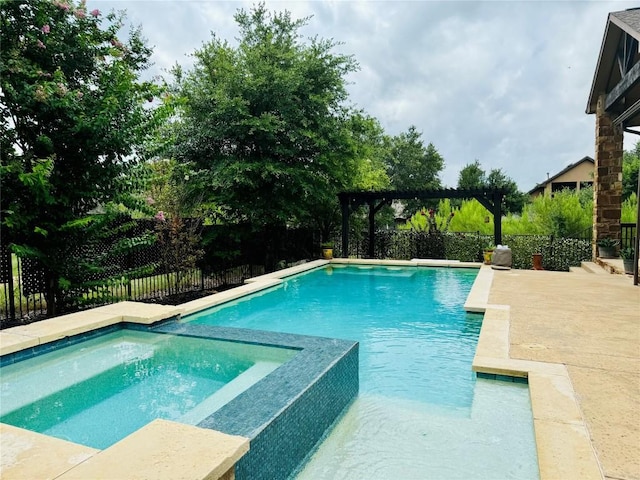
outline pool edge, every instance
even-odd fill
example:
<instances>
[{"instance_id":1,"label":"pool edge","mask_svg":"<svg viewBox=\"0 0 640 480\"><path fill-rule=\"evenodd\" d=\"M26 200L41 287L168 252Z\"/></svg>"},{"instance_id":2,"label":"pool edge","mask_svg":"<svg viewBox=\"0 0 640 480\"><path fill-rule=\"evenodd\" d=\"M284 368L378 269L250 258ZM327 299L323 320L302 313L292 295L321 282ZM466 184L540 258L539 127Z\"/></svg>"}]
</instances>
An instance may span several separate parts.
<instances>
[{"instance_id":1,"label":"pool edge","mask_svg":"<svg viewBox=\"0 0 640 480\"><path fill-rule=\"evenodd\" d=\"M510 306L489 304L489 299L494 273L490 267L482 266L465 304L465 311L485 313L472 366L473 371L477 373L524 378L528 379L540 480L564 479L589 480L604 480L604 474L573 388L566 365L562 364L514 359L509 357Z\"/></svg>"},{"instance_id":2,"label":"pool edge","mask_svg":"<svg viewBox=\"0 0 640 480\"><path fill-rule=\"evenodd\" d=\"M465 304L465 310L485 314L472 367L475 372L528 378L534 424L534 428L540 475L541 480L560 478L592 479L603 479L604 475L590 438L586 423L580 409L565 365L561 364L511 359L509 355L509 332L510 324L509 305L490 305L489 298L494 272L490 267L481 266L474 284ZM41 342L44 337L22 332L12 333L7 329L0 332L0 352L5 356L5 345L2 334L11 333L16 336L10 348L20 345L28 349ZM317 264L309 262L306 269L317 268L328 263L350 263L418 266L418 262L374 261L364 261L360 259L336 259L329 262L321 261ZM277 277L253 282L257 291L279 284L282 280ZM106 322L118 323L124 321L121 315L112 315ZM281 271L282 278L295 274ZM248 286L244 294L253 293ZM67 330L67 336L77 334ZM431 263L423 266L437 266ZM464 266L459 264L446 266ZM470 268L477 268L474 263Z\"/></svg>"}]
</instances>

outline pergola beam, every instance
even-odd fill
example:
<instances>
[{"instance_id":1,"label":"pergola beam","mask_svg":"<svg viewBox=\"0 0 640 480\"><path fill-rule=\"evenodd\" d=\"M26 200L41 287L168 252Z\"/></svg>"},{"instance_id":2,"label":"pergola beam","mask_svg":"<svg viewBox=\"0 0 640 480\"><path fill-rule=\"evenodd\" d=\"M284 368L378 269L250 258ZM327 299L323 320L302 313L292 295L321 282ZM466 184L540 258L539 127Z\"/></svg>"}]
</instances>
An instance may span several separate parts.
<instances>
[{"instance_id":1,"label":"pergola beam","mask_svg":"<svg viewBox=\"0 0 640 480\"><path fill-rule=\"evenodd\" d=\"M605 111L609 111L613 105L617 103L640 79L640 61L633 66L611 90L606 96L605 105Z\"/></svg>"},{"instance_id":2,"label":"pergola beam","mask_svg":"<svg viewBox=\"0 0 640 480\"><path fill-rule=\"evenodd\" d=\"M367 204L369 209L368 213L369 225L369 241L368 256L373 259L374 253L375 225L375 214L386 204L391 204L392 200L459 198L475 198L494 215L494 241L496 245L502 243L501 234L502 201L507 192L502 189L440 189L435 190L387 191L362 191L342 192L338 194L341 205L342 217L342 250L343 256L348 256L349 217L352 209ZM378 200L382 201L378 204L374 203Z\"/></svg>"}]
</instances>

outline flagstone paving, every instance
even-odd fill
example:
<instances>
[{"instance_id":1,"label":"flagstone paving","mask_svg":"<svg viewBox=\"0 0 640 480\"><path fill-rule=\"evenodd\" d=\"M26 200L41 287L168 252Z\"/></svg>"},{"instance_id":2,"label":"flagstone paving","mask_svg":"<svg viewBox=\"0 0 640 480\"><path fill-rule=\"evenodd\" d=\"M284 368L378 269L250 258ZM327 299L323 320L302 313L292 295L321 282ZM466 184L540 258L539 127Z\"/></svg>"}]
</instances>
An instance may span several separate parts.
<instances>
[{"instance_id":1,"label":"flagstone paving","mask_svg":"<svg viewBox=\"0 0 640 480\"><path fill-rule=\"evenodd\" d=\"M640 480L640 286L633 286L632 276L611 274L603 275L542 271L511 270L507 271L495 271L489 297L489 303L510 306L509 347L509 358L516 359L565 364L595 451L606 480Z\"/></svg>"}]
</instances>

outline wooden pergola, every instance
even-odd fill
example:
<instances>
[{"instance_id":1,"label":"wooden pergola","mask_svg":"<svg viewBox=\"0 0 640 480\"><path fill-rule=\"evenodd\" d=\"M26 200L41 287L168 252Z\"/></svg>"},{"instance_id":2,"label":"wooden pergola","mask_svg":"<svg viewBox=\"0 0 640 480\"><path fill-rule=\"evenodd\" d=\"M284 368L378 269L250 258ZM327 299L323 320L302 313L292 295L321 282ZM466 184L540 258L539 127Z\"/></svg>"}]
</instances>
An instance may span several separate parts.
<instances>
[{"instance_id":1,"label":"wooden pergola","mask_svg":"<svg viewBox=\"0 0 640 480\"><path fill-rule=\"evenodd\" d=\"M596 148L594 178L594 242L605 236L620 238L621 184L624 133L640 134L634 127L640 127L640 8L633 8L627 10L609 13L587 106L586 114L596 114ZM636 237L634 241L635 258L634 267L634 284L638 285L638 258L640 247L640 202L636 224ZM638 194L640 198L640 178L638 184Z\"/></svg>"},{"instance_id":2,"label":"wooden pergola","mask_svg":"<svg viewBox=\"0 0 640 480\"><path fill-rule=\"evenodd\" d=\"M360 191L342 192L338 194L341 206L342 218L342 252L345 257L348 251L349 218L351 213L357 208L363 205L368 205L369 232L369 248L368 255L371 259L374 254L375 224L375 215L384 205L390 205L395 200L403 200L418 199L422 200L433 199L456 198L464 199L475 198L494 216L494 243L497 245L501 243L502 235L502 201L507 192L502 189L483 189L475 190L453 189L438 189L436 190L387 191Z\"/></svg>"}]
</instances>

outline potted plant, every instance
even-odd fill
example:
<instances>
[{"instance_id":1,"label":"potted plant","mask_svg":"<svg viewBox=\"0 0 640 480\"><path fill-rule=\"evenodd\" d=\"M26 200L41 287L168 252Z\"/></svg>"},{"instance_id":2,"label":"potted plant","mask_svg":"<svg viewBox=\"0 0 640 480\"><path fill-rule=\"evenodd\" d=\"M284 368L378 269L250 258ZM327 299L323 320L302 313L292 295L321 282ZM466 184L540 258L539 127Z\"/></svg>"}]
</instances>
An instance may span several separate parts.
<instances>
[{"instance_id":1,"label":"potted plant","mask_svg":"<svg viewBox=\"0 0 640 480\"><path fill-rule=\"evenodd\" d=\"M618 243L617 241L612 239L609 237L604 237L597 240L596 244L598 248L598 256L601 258L615 258L615 250Z\"/></svg>"},{"instance_id":2,"label":"potted plant","mask_svg":"<svg viewBox=\"0 0 640 480\"><path fill-rule=\"evenodd\" d=\"M333 250L334 246L333 242L322 242L321 245L323 256L324 259L329 260L333 258Z\"/></svg>"},{"instance_id":3,"label":"potted plant","mask_svg":"<svg viewBox=\"0 0 640 480\"><path fill-rule=\"evenodd\" d=\"M632 274L634 269L634 265L635 253L633 247L625 247L620 250L620 256L623 260L624 272L627 274Z\"/></svg>"},{"instance_id":4,"label":"potted plant","mask_svg":"<svg viewBox=\"0 0 640 480\"><path fill-rule=\"evenodd\" d=\"M490 242L484 247L483 252L484 264L487 265L491 265L492 258L495 248L494 244Z\"/></svg>"},{"instance_id":5,"label":"potted plant","mask_svg":"<svg viewBox=\"0 0 640 480\"><path fill-rule=\"evenodd\" d=\"M536 253L532 254L532 261L533 269L536 270L544 270L544 269L542 265L542 254L540 253Z\"/></svg>"}]
</instances>

